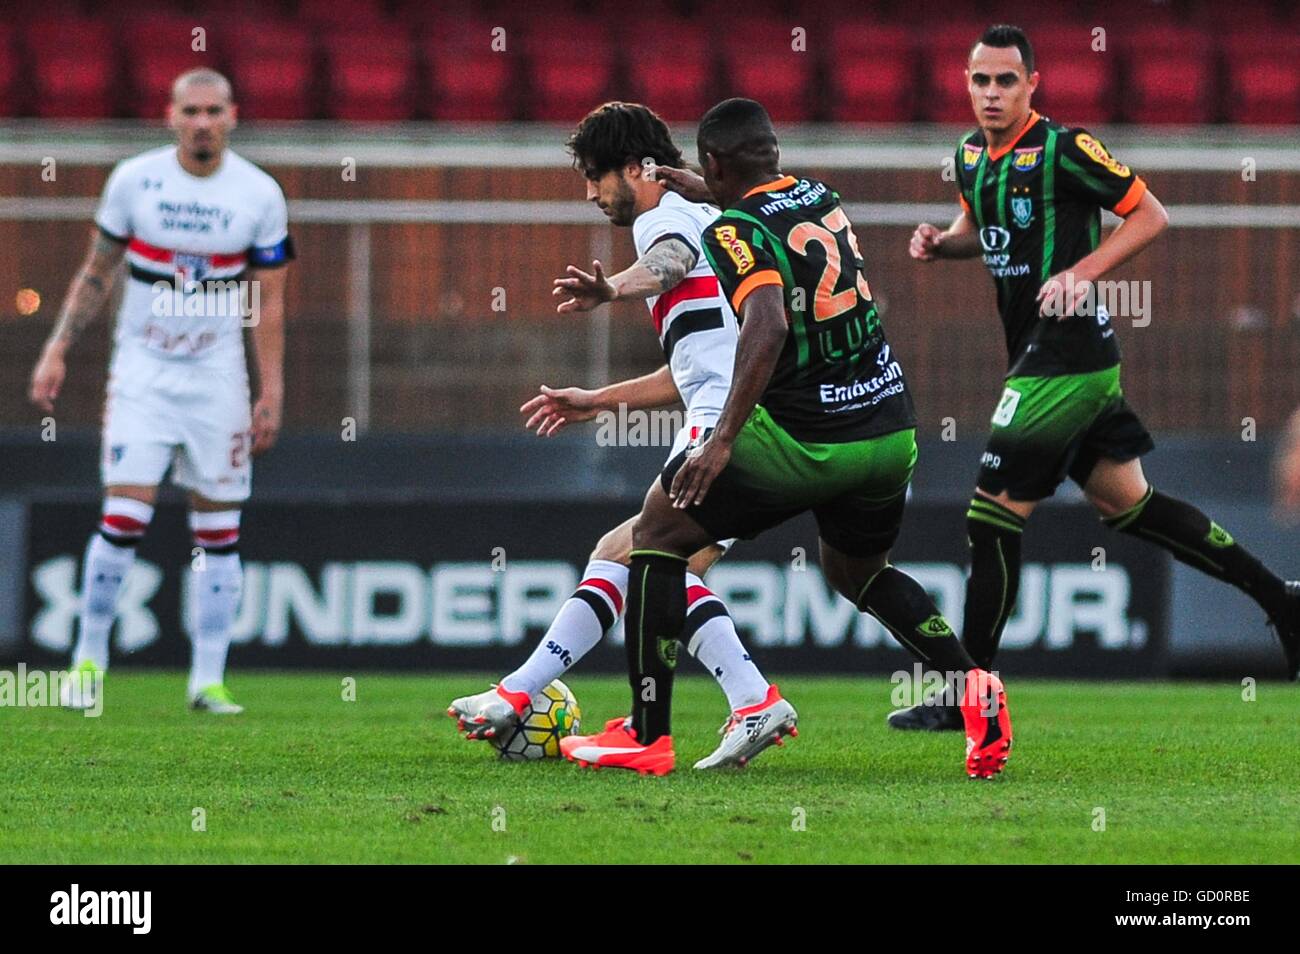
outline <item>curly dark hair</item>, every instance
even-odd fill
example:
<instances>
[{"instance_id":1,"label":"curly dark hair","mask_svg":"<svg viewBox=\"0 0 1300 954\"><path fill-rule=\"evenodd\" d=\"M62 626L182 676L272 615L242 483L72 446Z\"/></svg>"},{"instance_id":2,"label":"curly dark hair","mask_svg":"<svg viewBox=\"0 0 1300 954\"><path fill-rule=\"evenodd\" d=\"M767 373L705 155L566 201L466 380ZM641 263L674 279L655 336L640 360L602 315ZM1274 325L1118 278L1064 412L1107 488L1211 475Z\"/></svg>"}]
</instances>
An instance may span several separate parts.
<instances>
[{"instance_id":1,"label":"curly dark hair","mask_svg":"<svg viewBox=\"0 0 1300 954\"><path fill-rule=\"evenodd\" d=\"M680 168L684 166L682 153L673 142L665 122L648 107L637 103L609 102L594 109L584 117L566 143L566 148L573 158L574 167L590 179L598 179L607 172L650 157L658 165Z\"/></svg>"}]
</instances>

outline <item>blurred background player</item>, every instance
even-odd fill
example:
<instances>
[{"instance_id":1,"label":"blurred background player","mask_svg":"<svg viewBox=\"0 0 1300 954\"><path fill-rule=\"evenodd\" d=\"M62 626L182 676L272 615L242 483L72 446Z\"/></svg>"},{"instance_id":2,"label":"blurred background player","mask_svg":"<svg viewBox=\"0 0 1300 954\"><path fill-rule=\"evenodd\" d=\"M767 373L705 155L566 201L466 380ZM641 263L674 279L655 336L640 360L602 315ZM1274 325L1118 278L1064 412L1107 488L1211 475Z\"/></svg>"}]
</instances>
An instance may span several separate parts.
<instances>
[{"instance_id":1,"label":"blurred background player","mask_svg":"<svg viewBox=\"0 0 1300 954\"><path fill-rule=\"evenodd\" d=\"M1168 225L1167 213L1143 182L1084 129L1066 127L1034 112L1030 102L1039 80L1029 39L1018 27L1000 25L989 28L971 50L967 70L971 102L980 128L962 141L955 156L962 210L947 231L923 222L913 234L909 254L919 261L969 258L981 254L995 282L1009 356L1009 369L967 517L971 557L962 640L978 666L991 667L1004 627L1015 606L1020 576L1022 530L1031 513L1067 476L1076 482L1109 527L1159 545L1180 561L1239 588L1264 608L1283 645L1288 676L1294 680L1300 667L1300 584L1283 582L1198 508L1152 489L1138 459L1154 448L1152 439L1121 393L1119 346L1108 314L1092 285L1149 245ZM959 729L963 723L952 702L945 705L923 704L891 713L889 725L902 729ZM1125 221L1100 242L1100 212L1105 207Z\"/></svg>"},{"instance_id":2,"label":"blurred background player","mask_svg":"<svg viewBox=\"0 0 1300 954\"><path fill-rule=\"evenodd\" d=\"M823 182L781 174L779 144L766 110L754 100L736 98L713 107L700 122L697 145L707 191L725 211L704 231L704 251L741 324L732 386L715 426L669 463L650 489L634 528L626 641L633 710L628 724L614 719L600 735L565 737L560 748L570 760L661 775L674 769L671 711L676 642L685 618L683 583L689 556L713 539L754 536L810 510L817 520L822 572L838 592L878 620L918 659L964 683L962 711L968 729L967 774L987 778L1003 770L1012 741L1004 689L995 676L977 669L920 583L888 562L899 532L916 457L915 412L900 365L892 354L864 273L864 262L838 194ZM692 191L699 177L668 172L673 185Z\"/></svg>"},{"instance_id":3,"label":"blurred background player","mask_svg":"<svg viewBox=\"0 0 1300 954\"><path fill-rule=\"evenodd\" d=\"M106 668L118 594L152 518L159 485L171 467L173 483L188 490L189 520L196 548L192 663L187 694L194 709L226 714L242 712L225 686L224 673L231 628L239 607L242 579L238 545L241 507L251 491L251 457L272 447L280 428L283 398L283 326L285 266L293 256L284 196L274 179L226 147L237 116L227 79L211 69L195 69L175 79L168 117L178 142L120 162L105 184L89 254L69 289L59 318L32 373L30 399L49 413L64 383L66 352L104 306L120 263L126 257L129 275L117 318L103 423L101 471L105 494L101 523L85 550L78 635L71 666L88 677ZM252 328L259 389L252 407L242 331L246 323ZM87 678L64 694L63 704L78 708L91 706L97 680Z\"/></svg>"},{"instance_id":4,"label":"blurred background player","mask_svg":"<svg viewBox=\"0 0 1300 954\"><path fill-rule=\"evenodd\" d=\"M586 196L618 227L632 227L638 260L609 279L597 260L589 273L571 265L554 284L560 314L583 312L617 300L646 300L667 364L654 373L594 390L546 388L520 408L540 436L552 436L568 424L592 419L601 411L642 411L684 403L687 417L668 456L671 460L715 424L729 390L737 340L737 322L701 249L701 232L719 213L715 207L685 200L651 177L655 168L682 167L682 157L662 120L644 105L615 102L602 105L583 118L567 147L587 181ZM515 724L538 692L588 653L623 614L628 587L633 517L607 533L592 552L580 584L525 663L486 692L454 700L448 710L469 739L492 738ZM694 767L707 768L746 763L785 734L794 734L798 714L763 677L741 643L725 605L700 579L734 541L704 542L692 556L685 579L686 615L680 641L716 678L727 697L732 714L723 727L720 747Z\"/></svg>"}]
</instances>

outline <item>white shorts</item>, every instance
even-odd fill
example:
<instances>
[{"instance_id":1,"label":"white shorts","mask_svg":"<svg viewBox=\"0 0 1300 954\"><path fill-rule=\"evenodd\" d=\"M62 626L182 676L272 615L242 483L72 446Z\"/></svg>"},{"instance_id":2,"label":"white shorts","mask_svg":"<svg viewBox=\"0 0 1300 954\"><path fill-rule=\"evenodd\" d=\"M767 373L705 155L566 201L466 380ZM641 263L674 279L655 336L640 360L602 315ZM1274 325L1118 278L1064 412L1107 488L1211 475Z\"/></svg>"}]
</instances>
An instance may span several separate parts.
<instances>
[{"instance_id":1,"label":"white shorts","mask_svg":"<svg viewBox=\"0 0 1300 954\"><path fill-rule=\"evenodd\" d=\"M671 448L665 462L665 466L681 453L687 449L688 445L705 431L711 429L716 423L716 416L710 415L689 421L677 431ZM738 538L731 538L715 542L723 551L724 556L735 543Z\"/></svg>"},{"instance_id":2,"label":"white shorts","mask_svg":"<svg viewBox=\"0 0 1300 954\"><path fill-rule=\"evenodd\" d=\"M215 501L243 502L251 493L251 418L249 382L245 371L226 371L185 362L134 357L130 361L116 361L110 375L104 413L101 473L104 485L159 485L172 465L172 483Z\"/></svg>"}]
</instances>

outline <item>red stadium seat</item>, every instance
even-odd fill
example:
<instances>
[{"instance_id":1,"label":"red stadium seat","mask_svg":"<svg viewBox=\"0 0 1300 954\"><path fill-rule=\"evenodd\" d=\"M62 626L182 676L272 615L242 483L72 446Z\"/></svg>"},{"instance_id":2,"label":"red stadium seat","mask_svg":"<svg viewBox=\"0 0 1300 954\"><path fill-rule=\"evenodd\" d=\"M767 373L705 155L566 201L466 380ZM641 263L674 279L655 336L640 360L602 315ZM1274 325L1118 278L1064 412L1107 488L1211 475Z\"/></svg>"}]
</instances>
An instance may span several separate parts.
<instances>
[{"instance_id":1,"label":"red stadium seat","mask_svg":"<svg viewBox=\"0 0 1300 954\"><path fill-rule=\"evenodd\" d=\"M806 37L804 51L795 51L793 31L799 24L787 18L752 19L747 17L727 27L715 39L721 51L723 96L748 96L762 102L775 122L807 122L813 118L813 82L815 61L816 35Z\"/></svg>"},{"instance_id":2,"label":"red stadium seat","mask_svg":"<svg viewBox=\"0 0 1300 954\"><path fill-rule=\"evenodd\" d=\"M455 20L431 25L420 47L425 63L425 81L420 112L434 119L450 121L507 121L517 117L519 110L518 66L521 53L519 38L507 32L505 51L493 51L494 31L499 25L489 20Z\"/></svg>"},{"instance_id":3,"label":"red stadium seat","mask_svg":"<svg viewBox=\"0 0 1300 954\"><path fill-rule=\"evenodd\" d=\"M988 24L984 21L966 20L937 25L933 34L927 34L921 48L924 56L922 68L927 88L920 105L922 118L935 122L974 126L974 121L967 84L964 74L970 49Z\"/></svg>"},{"instance_id":4,"label":"red stadium seat","mask_svg":"<svg viewBox=\"0 0 1300 954\"><path fill-rule=\"evenodd\" d=\"M657 20L655 35L625 45L629 86L635 98L649 106L666 120L678 122L697 121L714 102L712 49L705 26L698 20Z\"/></svg>"},{"instance_id":5,"label":"red stadium seat","mask_svg":"<svg viewBox=\"0 0 1300 954\"><path fill-rule=\"evenodd\" d=\"M1092 126L1113 122L1117 118L1116 97L1122 56L1107 42L1105 50L1094 49L1093 27L1086 23L1059 21L1042 29L1037 37L1033 37L1036 69L1040 72L1040 84L1034 98L1034 105L1039 111L1055 120L1071 126Z\"/></svg>"},{"instance_id":6,"label":"red stadium seat","mask_svg":"<svg viewBox=\"0 0 1300 954\"><path fill-rule=\"evenodd\" d=\"M1125 30L1121 42L1128 66L1128 99L1123 108L1125 118L1131 122L1150 124L1193 124L1213 121L1217 112L1217 91L1215 62L1209 36L1195 28L1167 25Z\"/></svg>"},{"instance_id":7,"label":"red stadium seat","mask_svg":"<svg viewBox=\"0 0 1300 954\"><path fill-rule=\"evenodd\" d=\"M328 117L356 121L400 121L413 119L412 91L414 70L413 50L405 32L393 26L372 26L327 36L322 45L325 51L326 109Z\"/></svg>"},{"instance_id":8,"label":"red stadium seat","mask_svg":"<svg viewBox=\"0 0 1300 954\"><path fill-rule=\"evenodd\" d=\"M170 88L176 77L187 69L202 66L217 68L221 65L215 52L219 34L191 17L148 15L136 15L126 20L120 32L123 39L125 65L127 74L128 112L135 117L158 120L163 117L170 99ZM204 50L192 49L201 37ZM201 26L205 32L196 38L193 31Z\"/></svg>"},{"instance_id":9,"label":"red stadium seat","mask_svg":"<svg viewBox=\"0 0 1300 954\"><path fill-rule=\"evenodd\" d=\"M35 20L26 25L25 37L32 70L34 110L38 116L48 118L103 118L115 113L115 77L118 61L112 30L102 21L76 17L52 17Z\"/></svg>"},{"instance_id":10,"label":"red stadium seat","mask_svg":"<svg viewBox=\"0 0 1300 954\"><path fill-rule=\"evenodd\" d=\"M6 23L0 22L0 117L13 117L18 115L22 104L19 95L19 79L20 71L17 55L17 44L13 28Z\"/></svg>"},{"instance_id":11,"label":"red stadium seat","mask_svg":"<svg viewBox=\"0 0 1300 954\"><path fill-rule=\"evenodd\" d=\"M913 120L916 106L917 61L911 37L902 27L867 21L852 21L832 26L824 71L827 81L825 96L829 103L829 119L838 122L907 122Z\"/></svg>"},{"instance_id":12,"label":"red stadium seat","mask_svg":"<svg viewBox=\"0 0 1300 954\"><path fill-rule=\"evenodd\" d=\"M261 19L234 20L225 26L222 39L236 101L244 119L311 119L317 114L313 106L314 80L313 46L310 32L292 21L273 21Z\"/></svg>"},{"instance_id":13,"label":"red stadium seat","mask_svg":"<svg viewBox=\"0 0 1300 954\"><path fill-rule=\"evenodd\" d=\"M614 61L612 35L597 20L584 18L562 19L548 17L537 19L526 32L525 47L530 95L529 118L542 121L575 122L596 104L608 97L614 78Z\"/></svg>"},{"instance_id":14,"label":"red stadium seat","mask_svg":"<svg viewBox=\"0 0 1300 954\"><path fill-rule=\"evenodd\" d=\"M1300 125L1300 36L1275 23L1273 30L1231 33L1224 40L1224 66L1227 85L1227 120L1232 123Z\"/></svg>"}]
</instances>

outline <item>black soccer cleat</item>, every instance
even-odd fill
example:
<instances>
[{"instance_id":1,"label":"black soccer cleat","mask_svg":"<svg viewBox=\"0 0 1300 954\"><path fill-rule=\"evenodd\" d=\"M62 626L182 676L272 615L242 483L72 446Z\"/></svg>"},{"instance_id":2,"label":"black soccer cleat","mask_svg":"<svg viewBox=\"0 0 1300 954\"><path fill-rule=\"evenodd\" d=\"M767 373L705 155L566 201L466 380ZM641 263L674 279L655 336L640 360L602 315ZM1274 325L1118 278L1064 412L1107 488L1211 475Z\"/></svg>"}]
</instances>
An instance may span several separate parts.
<instances>
[{"instance_id":1,"label":"black soccer cleat","mask_svg":"<svg viewBox=\"0 0 1300 954\"><path fill-rule=\"evenodd\" d=\"M958 705L932 701L926 703L892 711L887 718L888 725L892 728L900 730L944 731L964 731L964 721Z\"/></svg>"},{"instance_id":2,"label":"black soccer cleat","mask_svg":"<svg viewBox=\"0 0 1300 954\"><path fill-rule=\"evenodd\" d=\"M1287 675L1290 681L1296 681L1300 673L1300 581L1289 581L1285 583L1286 597L1280 614L1270 617L1269 622L1281 642L1285 657Z\"/></svg>"}]
</instances>

